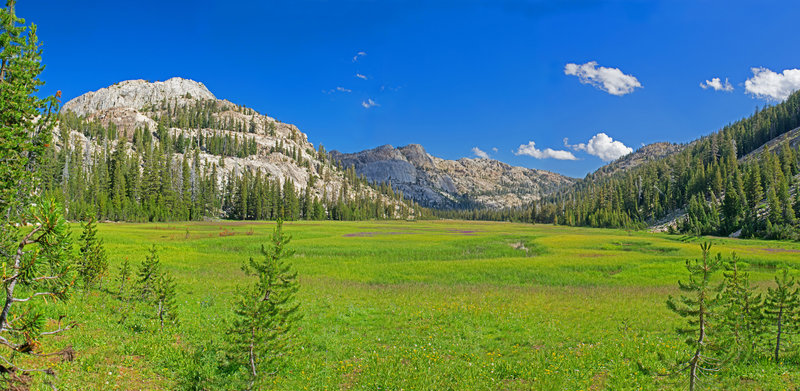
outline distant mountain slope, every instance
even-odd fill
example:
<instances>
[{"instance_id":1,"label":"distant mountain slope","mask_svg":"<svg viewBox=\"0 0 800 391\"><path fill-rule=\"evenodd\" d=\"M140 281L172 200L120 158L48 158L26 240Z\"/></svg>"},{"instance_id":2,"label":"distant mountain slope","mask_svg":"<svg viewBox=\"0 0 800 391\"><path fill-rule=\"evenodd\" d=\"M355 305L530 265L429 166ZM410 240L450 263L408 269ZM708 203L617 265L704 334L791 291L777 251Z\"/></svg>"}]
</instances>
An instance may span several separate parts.
<instances>
[{"instance_id":1,"label":"distant mountain slope","mask_svg":"<svg viewBox=\"0 0 800 391\"><path fill-rule=\"evenodd\" d=\"M739 161L746 163L759 159L765 152L775 153L777 154L780 150L783 144L787 143L792 149L797 150L800 145L800 128L795 128L779 136L772 139L751 152L741 157Z\"/></svg>"},{"instance_id":2,"label":"distant mountain slope","mask_svg":"<svg viewBox=\"0 0 800 391\"><path fill-rule=\"evenodd\" d=\"M620 158L605 165L588 176L594 178L613 175L619 172L630 170L642 164L660 159L677 153L683 150L687 146L684 144L677 144L666 142L658 142L643 146L634 152Z\"/></svg>"},{"instance_id":3,"label":"distant mountain slope","mask_svg":"<svg viewBox=\"0 0 800 391\"><path fill-rule=\"evenodd\" d=\"M390 183L394 189L423 206L440 209L476 207L502 208L523 206L560 187L574 183L575 179L547 171L516 167L491 159L478 159L464 158L457 160L446 160L429 155L420 144L412 144L398 148L387 145L355 153L344 154L337 151L331 151L331 158L345 168L353 166L357 174L366 176L369 181Z\"/></svg>"},{"instance_id":4,"label":"distant mountain slope","mask_svg":"<svg viewBox=\"0 0 800 391\"><path fill-rule=\"evenodd\" d=\"M668 224L680 232L702 235L728 235L777 239L800 239L800 204L791 193L800 186L800 136L800 91L796 91L781 103L759 109L752 115L727 125L720 130L698 139L664 156L643 160L631 168L621 169L632 156L623 159L588 176L574 186L549 197L531 212L531 221L602 227L643 227Z\"/></svg>"},{"instance_id":5,"label":"distant mountain slope","mask_svg":"<svg viewBox=\"0 0 800 391\"><path fill-rule=\"evenodd\" d=\"M159 104L163 101L175 99L198 100L216 100L215 96L202 83L191 80L176 77L164 81L150 82L143 80L133 80L123 81L102 89L86 93L71 100L63 105L63 110L73 112L81 117L89 114L116 108L141 109L149 105Z\"/></svg>"},{"instance_id":6,"label":"distant mountain slope","mask_svg":"<svg viewBox=\"0 0 800 391\"><path fill-rule=\"evenodd\" d=\"M161 203L175 203L164 207L184 208L189 207L176 201L187 197L186 192L191 192L192 203L205 201L204 211L215 210L220 216L263 217L265 203L282 215L288 207L306 212L313 202L320 202L328 218L370 218L376 216L409 218L415 215L414 208L398 196L372 187L334 166L323 148L317 149L298 128L229 101L218 99L201 83L189 79L174 78L161 82L129 80L76 97L63 105L60 125L55 131L56 148L52 178L53 182L70 191L65 197L79 205L94 205L99 209L124 209L123 201L136 205L144 204L149 196ZM93 188L103 197L121 197L120 204L109 207L107 201L87 193L82 187ZM125 180L115 185L117 170L124 172ZM152 174L160 177L148 179L159 184L147 184L144 177ZM118 211L105 216L113 219L124 214ZM158 189L156 194L144 194L148 185L151 191ZM144 206L132 207L137 215ZM262 197L276 195L277 199L266 200ZM125 194L113 187L122 187Z\"/></svg>"}]
</instances>

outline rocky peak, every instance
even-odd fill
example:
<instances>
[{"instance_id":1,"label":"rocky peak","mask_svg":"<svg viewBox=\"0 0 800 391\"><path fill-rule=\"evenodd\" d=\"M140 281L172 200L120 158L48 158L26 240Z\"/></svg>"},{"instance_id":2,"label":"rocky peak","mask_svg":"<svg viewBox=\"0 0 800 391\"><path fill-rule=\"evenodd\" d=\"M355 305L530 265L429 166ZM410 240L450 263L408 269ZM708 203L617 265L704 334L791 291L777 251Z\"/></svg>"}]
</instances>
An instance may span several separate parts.
<instances>
[{"instance_id":1,"label":"rocky peak","mask_svg":"<svg viewBox=\"0 0 800 391\"><path fill-rule=\"evenodd\" d=\"M494 208L518 207L526 204L558 188L572 184L575 180L554 173L520 167L513 167L505 163L490 159L477 159L463 158L456 161L442 159L429 155L420 144L412 144L394 149L390 144L372 149L348 154L332 151L330 156L345 167L353 166L357 174L366 176L368 180L375 182L388 182L395 189L424 206L435 208L488 207Z\"/></svg>"},{"instance_id":2,"label":"rocky peak","mask_svg":"<svg viewBox=\"0 0 800 391\"><path fill-rule=\"evenodd\" d=\"M175 77L165 81L150 82L145 80L132 80L124 81L102 89L86 93L67 102L62 108L66 111L71 111L80 116L85 116L99 111L117 108L131 108L139 110L146 106L159 103L164 100L177 99L217 99L201 82Z\"/></svg>"},{"instance_id":3,"label":"rocky peak","mask_svg":"<svg viewBox=\"0 0 800 391\"><path fill-rule=\"evenodd\" d=\"M398 149L408 161L412 164L417 167L426 168L434 168L434 162L431 156L427 154L424 148L419 144L409 144L409 145L402 147Z\"/></svg>"}]
</instances>

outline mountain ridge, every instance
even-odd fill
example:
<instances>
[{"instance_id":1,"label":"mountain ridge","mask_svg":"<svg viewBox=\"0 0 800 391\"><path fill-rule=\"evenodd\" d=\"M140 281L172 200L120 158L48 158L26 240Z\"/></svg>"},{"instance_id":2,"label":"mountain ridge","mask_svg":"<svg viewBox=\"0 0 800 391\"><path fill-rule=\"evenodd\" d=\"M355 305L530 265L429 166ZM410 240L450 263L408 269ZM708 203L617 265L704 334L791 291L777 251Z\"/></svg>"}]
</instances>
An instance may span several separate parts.
<instances>
[{"instance_id":1,"label":"mountain ridge","mask_svg":"<svg viewBox=\"0 0 800 391\"><path fill-rule=\"evenodd\" d=\"M331 157L344 167L354 167L357 174L363 175L371 182L385 182L391 184L393 188L423 206L439 209L457 209L481 207L496 209L520 207L539 199L544 195L555 190L573 184L576 179L547 171L514 166L492 159L472 158L463 158L456 160L449 160L436 157L427 153L422 145L412 144L396 148L387 144L375 148L352 153L343 153L335 150L331 152Z\"/></svg>"}]
</instances>

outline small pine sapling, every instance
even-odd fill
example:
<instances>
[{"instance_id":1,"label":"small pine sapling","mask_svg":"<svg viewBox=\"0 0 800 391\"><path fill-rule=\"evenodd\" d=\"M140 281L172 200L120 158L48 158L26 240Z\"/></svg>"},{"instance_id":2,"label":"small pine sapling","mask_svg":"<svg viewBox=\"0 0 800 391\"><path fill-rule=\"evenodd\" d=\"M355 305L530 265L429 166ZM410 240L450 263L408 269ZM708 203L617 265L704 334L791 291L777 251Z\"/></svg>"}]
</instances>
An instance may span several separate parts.
<instances>
[{"instance_id":1,"label":"small pine sapling","mask_svg":"<svg viewBox=\"0 0 800 391\"><path fill-rule=\"evenodd\" d=\"M694 391L698 380L701 374L713 370L718 365L718 361L706 353L711 322L717 302L711 282L712 275L721 267L722 259L720 254L715 257L710 256L711 243L703 243L701 246L702 256L701 260L686 261L686 268L689 273L688 283L678 282L680 290L687 293L676 299L670 296L667 301L668 308L687 320L688 327L677 328L678 333L687 337L686 343L694 352L684 369L689 369L689 390Z\"/></svg>"},{"instance_id":2,"label":"small pine sapling","mask_svg":"<svg viewBox=\"0 0 800 391\"><path fill-rule=\"evenodd\" d=\"M247 390L252 390L265 374L274 374L277 361L288 352L292 326L299 317L297 312L299 306L294 299L298 289L297 274L292 269L291 265L285 260L295 253L286 247L291 238L283 233L280 219L273 233L269 247L261 246L262 259L250 258L249 262L243 265L243 270L247 275L256 277L256 281L248 287L239 289L234 311L235 317L228 331L230 339L228 356L233 364L246 367L248 380Z\"/></svg>"},{"instance_id":3,"label":"small pine sapling","mask_svg":"<svg viewBox=\"0 0 800 391\"><path fill-rule=\"evenodd\" d=\"M131 277L131 273L130 264L127 258L126 258L120 267L119 275L117 279L119 286L118 296L121 300L126 296L127 290L129 287L129 282Z\"/></svg>"},{"instance_id":4,"label":"small pine sapling","mask_svg":"<svg viewBox=\"0 0 800 391\"><path fill-rule=\"evenodd\" d=\"M79 257L77 266L79 275L85 289L90 289L97 284L102 289L102 280L108 270L108 262L102 239L97 238L97 225L94 217L90 217L88 221L81 226L83 230L80 239Z\"/></svg>"},{"instance_id":5,"label":"small pine sapling","mask_svg":"<svg viewBox=\"0 0 800 391\"><path fill-rule=\"evenodd\" d=\"M763 336L765 332L762 309L763 301L761 294L756 293L756 289L750 285L749 276L745 266L741 263L737 255L733 253L729 262L724 265L723 280L719 297L721 308L721 315L720 324L724 335L720 340L719 347L727 352L729 360L749 360L756 352L758 342Z\"/></svg>"},{"instance_id":6,"label":"small pine sapling","mask_svg":"<svg viewBox=\"0 0 800 391\"><path fill-rule=\"evenodd\" d=\"M146 301L151 299L154 292L156 282L161 274L161 265L156 246L154 245L149 249L149 253L141 264L137 274L137 286L139 298Z\"/></svg>"},{"instance_id":7,"label":"small pine sapling","mask_svg":"<svg viewBox=\"0 0 800 391\"><path fill-rule=\"evenodd\" d=\"M768 323L774 331L775 338L774 349L774 356L775 362L778 362L782 339L793 327L792 321L797 317L800 304L800 299L795 279L788 276L788 271L784 269L781 278L775 277L776 287L768 289L764 304L764 313Z\"/></svg>"},{"instance_id":8,"label":"small pine sapling","mask_svg":"<svg viewBox=\"0 0 800 391\"><path fill-rule=\"evenodd\" d=\"M174 325L177 324L177 315L175 311L176 307L175 292L176 284L173 277L167 274L162 274L156 279L154 290L154 302L157 307L157 315L160 323L160 327L163 331L165 321Z\"/></svg>"}]
</instances>

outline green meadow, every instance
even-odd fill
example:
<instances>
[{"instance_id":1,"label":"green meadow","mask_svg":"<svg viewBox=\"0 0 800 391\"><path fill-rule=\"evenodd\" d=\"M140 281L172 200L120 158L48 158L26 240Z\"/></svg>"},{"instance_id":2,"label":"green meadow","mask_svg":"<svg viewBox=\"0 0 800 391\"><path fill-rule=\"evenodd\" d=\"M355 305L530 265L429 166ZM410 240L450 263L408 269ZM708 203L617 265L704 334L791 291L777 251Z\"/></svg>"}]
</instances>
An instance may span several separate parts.
<instances>
[{"instance_id":1,"label":"green meadow","mask_svg":"<svg viewBox=\"0 0 800 391\"><path fill-rule=\"evenodd\" d=\"M288 222L283 229L293 237L291 246L297 253L291 260L299 274L302 320L297 324L295 346L273 378L275 390L660 390L685 388L685 375L671 375L691 354L674 330L682 321L664 305L668 295L678 294L677 280L686 277L685 260L700 257L699 239L665 234L472 221L424 221L416 222ZM111 275L103 282L103 290L118 290L115 280L122 260L129 259L135 271L150 245L154 243L167 270L177 278L179 324L161 331L149 308L130 306L106 291L75 292L69 303L57 308L80 327L45 341L46 349L72 345L78 354L73 362L52 361L61 389L131 390L146 389L225 389L230 387L222 368L224 335L236 287L248 282L239 267L265 243L275 223L199 222L159 224L106 223L99 226L110 260ZM758 364L726 369L702 379L702 389L771 390L796 388L800 381L800 360L791 341L783 362L773 363L766 352ZM779 269L800 270L800 245L784 242L705 238L714 244L713 251L728 256L733 250L751 267L751 278L765 288Z\"/></svg>"}]
</instances>

